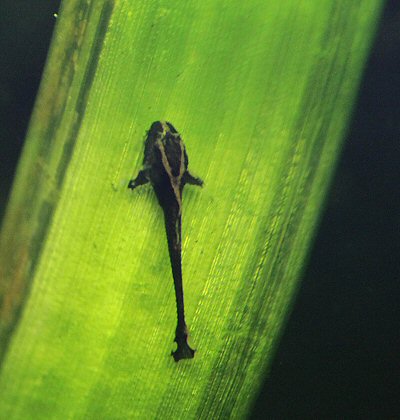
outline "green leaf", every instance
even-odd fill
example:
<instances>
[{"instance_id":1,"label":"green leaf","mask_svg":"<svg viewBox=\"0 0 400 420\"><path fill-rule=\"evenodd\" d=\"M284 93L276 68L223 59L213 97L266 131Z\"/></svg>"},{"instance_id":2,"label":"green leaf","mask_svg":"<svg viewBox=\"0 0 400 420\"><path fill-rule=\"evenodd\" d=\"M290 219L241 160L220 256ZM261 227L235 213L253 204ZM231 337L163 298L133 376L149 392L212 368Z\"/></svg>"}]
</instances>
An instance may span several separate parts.
<instances>
[{"instance_id":1,"label":"green leaf","mask_svg":"<svg viewBox=\"0 0 400 420\"><path fill-rule=\"evenodd\" d=\"M242 418L246 416L271 359L294 294L338 154L382 2L378 0L271 1L213 0L192 1L142 0L135 1L71 0L63 2L46 69L2 230L0 249L1 308L0 329L2 364L0 379L0 413L7 419L122 418ZM176 306L161 210L150 187L127 191L127 182L141 167L144 133L155 120L168 120L180 131L188 150L191 172L205 180L204 189L185 187L183 210L183 267L186 313L191 345L198 350L194 359L175 363L171 356L176 320Z\"/></svg>"}]
</instances>

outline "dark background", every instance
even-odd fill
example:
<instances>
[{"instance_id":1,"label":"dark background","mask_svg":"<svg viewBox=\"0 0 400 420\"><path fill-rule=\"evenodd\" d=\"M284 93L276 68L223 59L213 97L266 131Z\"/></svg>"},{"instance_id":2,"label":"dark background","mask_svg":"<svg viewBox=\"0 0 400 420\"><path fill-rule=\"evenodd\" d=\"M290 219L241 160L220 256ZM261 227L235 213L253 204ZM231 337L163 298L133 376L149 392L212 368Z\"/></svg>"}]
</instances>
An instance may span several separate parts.
<instances>
[{"instance_id":1,"label":"dark background","mask_svg":"<svg viewBox=\"0 0 400 420\"><path fill-rule=\"evenodd\" d=\"M400 0L389 0L386 5L375 42L364 75L342 156L330 193L299 293L267 379L254 406L252 418L400 418L399 310L400 250L400 208L399 204L400 156ZM54 0L0 0L0 219L4 210L43 68L59 2Z\"/></svg>"}]
</instances>

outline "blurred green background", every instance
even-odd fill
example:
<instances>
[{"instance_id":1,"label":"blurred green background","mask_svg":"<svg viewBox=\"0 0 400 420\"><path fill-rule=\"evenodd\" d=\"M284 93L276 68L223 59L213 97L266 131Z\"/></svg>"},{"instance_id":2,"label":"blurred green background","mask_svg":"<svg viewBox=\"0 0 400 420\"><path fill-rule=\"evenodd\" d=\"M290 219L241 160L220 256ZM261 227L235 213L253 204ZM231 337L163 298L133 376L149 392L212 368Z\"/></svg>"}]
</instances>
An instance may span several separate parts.
<instances>
[{"instance_id":1,"label":"blurred green background","mask_svg":"<svg viewBox=\"0 0 400 420\"><path fill-rule=\"evenodd\" d=\"M390 0L386 6L374 48L367 66L345 148L304 279L297 300L268 377L253 410L253 418L318 417L341 415L385 417L399 413L397 396L399 390L395 338L398 304L395 299L398 282L399 209L396 205L399 175L399 150L398 146L400 113L398 104L399 86L400 4ZM1 0L0 5L0 93L0 217L2 216L44 64L59 2L47 0L23 1Z\"/></svg>"}]
</instances>

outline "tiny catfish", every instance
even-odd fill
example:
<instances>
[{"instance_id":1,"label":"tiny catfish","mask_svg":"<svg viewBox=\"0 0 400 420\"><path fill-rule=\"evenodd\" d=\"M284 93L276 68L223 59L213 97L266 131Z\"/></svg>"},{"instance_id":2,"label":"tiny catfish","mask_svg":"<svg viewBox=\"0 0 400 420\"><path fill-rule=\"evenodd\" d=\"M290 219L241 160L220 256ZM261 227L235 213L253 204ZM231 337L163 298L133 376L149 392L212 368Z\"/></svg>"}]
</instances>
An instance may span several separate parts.
<instances>
[{"instance_id":1,"label":"tiny catfish","mask_svg":"<svg viewBox=\"0 0 400 420\"><path fill-rule=\"evenodd\" d=\"M174 282L177 308L177 324L175 338L177 350L171 354L176 362L182 359L189 359L194 357L195 350L190 347L187 341L188 331L185 320L181 256L181 226L182 204L182 194L185 184L203 186L203 181L191 175L188 169L188 158L184 144L179 134L170 122L156 121L151 126L147 134L144 151L143 169L139 171L137 177L129 182L128 187L132 190L139 186L150 182L153 188L159 203L164 213L164 217L170 260Z\"/></svg>"}]
</instances>

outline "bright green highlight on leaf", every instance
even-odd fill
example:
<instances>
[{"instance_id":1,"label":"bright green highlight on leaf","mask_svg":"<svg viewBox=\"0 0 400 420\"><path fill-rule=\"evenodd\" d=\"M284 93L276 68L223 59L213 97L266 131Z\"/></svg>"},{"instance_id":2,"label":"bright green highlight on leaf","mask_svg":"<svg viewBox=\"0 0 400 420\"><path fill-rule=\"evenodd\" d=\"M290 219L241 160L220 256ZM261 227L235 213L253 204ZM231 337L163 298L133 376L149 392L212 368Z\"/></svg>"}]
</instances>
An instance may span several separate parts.
<instances>
[{"instance_id":1,"label":"bright green highlight on leaf","mask_svg":"<svg viewBox=\"0 0 400 420\"><path fill-rule=\"evenodd\" d=\"M340 146L381 5L381 0L325 1L274 0L130 1L93 1L68 0L63 5L2 232L0 248L2 369L0 376L0 413L7 419L77 419L151 418L178 419L242 418L247 415L268 366L300 274ZM175 363L172 357L176 307L162 214L150 186L129 192L127 182L141 167L144 133L155 120L168 120L180 131L190 158L189 170L206 181L203 189L186 186L183 199L183 271L186 313L192 347L198 349L194 359Z\"/></svg>"}]
</instances>

